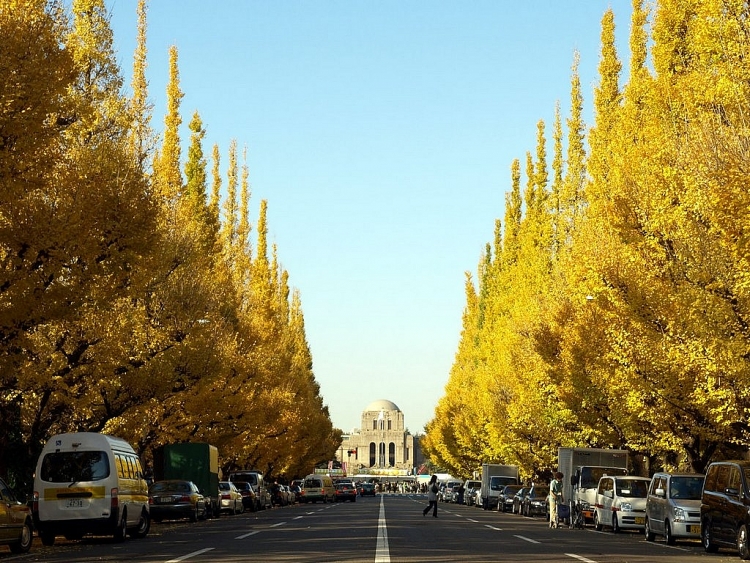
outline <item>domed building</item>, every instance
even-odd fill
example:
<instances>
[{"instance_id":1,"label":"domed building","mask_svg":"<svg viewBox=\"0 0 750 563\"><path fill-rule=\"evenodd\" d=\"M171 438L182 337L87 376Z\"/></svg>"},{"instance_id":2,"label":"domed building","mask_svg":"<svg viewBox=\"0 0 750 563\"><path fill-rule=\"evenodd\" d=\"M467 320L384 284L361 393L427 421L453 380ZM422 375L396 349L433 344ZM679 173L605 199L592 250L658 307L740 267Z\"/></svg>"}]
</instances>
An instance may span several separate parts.
<instances>
[{"instance_id":1,"label":"domed building","mask_svg":"<svg viewBox=\"0 0 750 563\"><path fill-rule=\"evenodd\" d=\"M362 411L361 428L342 438L342 443L337 455L338 459L350 474L361 472L380 475L408 475L413 473L421 454L418 450L418 441L406 430L403 413L395 403L384 399L379 399L371 403Z\"/></svg>"}]
</instances>

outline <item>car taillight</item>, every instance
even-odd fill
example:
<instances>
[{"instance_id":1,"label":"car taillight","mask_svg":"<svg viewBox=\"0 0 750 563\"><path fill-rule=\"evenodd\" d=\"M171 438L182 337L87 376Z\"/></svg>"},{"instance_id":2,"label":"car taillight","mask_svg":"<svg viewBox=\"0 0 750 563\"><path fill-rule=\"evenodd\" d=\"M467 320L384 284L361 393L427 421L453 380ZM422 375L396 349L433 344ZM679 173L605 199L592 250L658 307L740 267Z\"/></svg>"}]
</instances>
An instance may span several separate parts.
<instances>
[{"instance_id":1,"label":"car taillight","mask_svg":"<svg viewBox=\"0 0 750 563\"><path fill-rule=\"evenodd\" d=\"M111 489L111 507L113 510L118 508L119 504L118 493L118 487L117 489L116 487Z\"/></svg>"},{"instance_id":2,"label":"car taillight","mask_svg":"<svg viewBox=\"0 0 750 563\"><path fill-rule=\"evenodd\" d=\"M38 514L39 510L39 492L34 490L33 494L32 509L33 513L34 513Z\"/></svg>"},{"instance_id":3,"label":"car taillight","mask_svg":"<svg viewBox=\"0 0 750 563\"><path fill-rule=\"evenodd\" d=\"M180 499L181 502L191 502L191 496L187 495L183 495Z\"/></svg>"},{"instance_id":4,"label":"car taillight","mask_svg":"<svg viewBox=\"0 0 750 563\"><path fill-rule=\"evenodd\" d=\"M222 493L221 498L224 499L230 499L231 497L229 493Z\"/></svg>"}]
</instances>

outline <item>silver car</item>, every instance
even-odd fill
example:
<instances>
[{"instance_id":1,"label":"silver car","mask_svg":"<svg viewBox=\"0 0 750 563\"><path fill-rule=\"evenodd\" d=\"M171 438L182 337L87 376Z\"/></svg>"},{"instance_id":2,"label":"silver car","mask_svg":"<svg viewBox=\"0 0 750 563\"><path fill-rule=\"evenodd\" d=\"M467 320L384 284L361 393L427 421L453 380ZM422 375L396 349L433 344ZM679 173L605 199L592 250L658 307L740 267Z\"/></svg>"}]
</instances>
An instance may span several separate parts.
<instances>
[{"instance_id":1,"label":"silver car","mask_svg":"<svg viewBox=\"0 0 750 563\"><path fill-rule=\"evenodd\" d=\"M677 538L688 538L699 539L701 528L701 502L702 490L705 476L701 474L682 474L656 473L652 478L647 499L646 512L645 535L647 541L653 541L656 535L663 536L667 544L673 544Z\"/></svg>"}]
</instances>

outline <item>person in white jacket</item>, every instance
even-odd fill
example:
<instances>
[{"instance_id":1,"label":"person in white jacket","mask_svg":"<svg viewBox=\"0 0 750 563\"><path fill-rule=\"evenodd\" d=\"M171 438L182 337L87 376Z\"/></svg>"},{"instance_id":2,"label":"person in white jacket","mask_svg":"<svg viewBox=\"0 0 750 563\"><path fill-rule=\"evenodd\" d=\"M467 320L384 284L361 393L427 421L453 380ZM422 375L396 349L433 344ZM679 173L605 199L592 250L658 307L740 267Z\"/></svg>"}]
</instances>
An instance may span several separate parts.
<instances>
[{"instance_id":1,"label":"person in white jacket","mask_svg":"<svg viewBox=\"0 0 750 563\"><path fill-rule=\"evenodd\" d=\"M426 516L428 512L432 509L433 511L433 517L437 518L437 491L438 493L437 475L433 474L428 485L427 490L428 499L429 503L427 507L423 510L423 516Z\"/></svg>"}]
</instances>

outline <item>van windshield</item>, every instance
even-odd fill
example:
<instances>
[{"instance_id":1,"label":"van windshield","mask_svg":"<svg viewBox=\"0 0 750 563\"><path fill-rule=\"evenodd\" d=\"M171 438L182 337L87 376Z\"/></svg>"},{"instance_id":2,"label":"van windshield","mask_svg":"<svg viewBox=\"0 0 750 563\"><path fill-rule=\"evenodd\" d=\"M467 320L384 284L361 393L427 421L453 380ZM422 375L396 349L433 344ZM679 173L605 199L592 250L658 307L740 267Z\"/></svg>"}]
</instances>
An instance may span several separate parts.
<instances>
[{"instance_id":1,"label":"van windshield","mask_svg":"<svg viewBox=\"0 0 750 563\"><path fill-rule=\"evenodd\" d=\"M57 483L73 483L81 481L96 481L108 478L110 474L109 460L106 451L75 451L73 452L59 452L49 453L44 456L41 468L40 477L42 481Z\"/></svg>"},{"instance_id":2,"label":"van windshield","mask_svg":"<svg viewBox=\"0 0 750 563\"><path fill-rule=\"evenodd\" d=\"M322 483L320 480L316 479L306 479L304 483L304 488L322 488Z\"/></svg>"},{"instance_id":3,"label":"van windshield","mask_svg":"<svg viewBox=\"0 0 750 563\"><path fill-rule=\"evenodd\" d=\"M580 487L586 489L597 488L600 478L605 475L627 475L627 470L622 468L600 467L590 466L586 466L581 468L580 479Z\"/></svg>"},{"instance_id":4,"label":"van windshield","mask_svg":"<svg viewBox=\"0 0 750 563\"><path fill-rule=\"evenodd\" d=\"M648 483L644 481L629 479L616 479L617 494L618 496L634 498L646 498L648 491Z\"/></svg>"}]
</instances>

